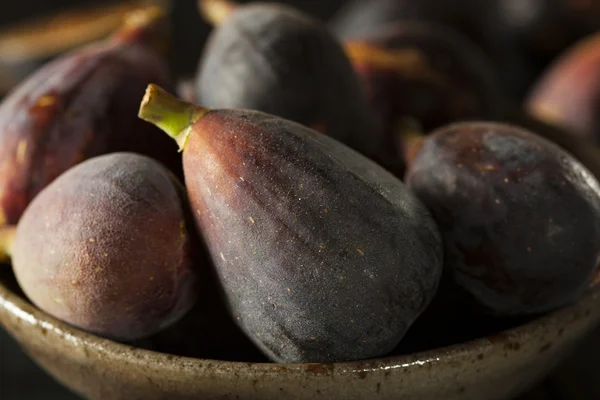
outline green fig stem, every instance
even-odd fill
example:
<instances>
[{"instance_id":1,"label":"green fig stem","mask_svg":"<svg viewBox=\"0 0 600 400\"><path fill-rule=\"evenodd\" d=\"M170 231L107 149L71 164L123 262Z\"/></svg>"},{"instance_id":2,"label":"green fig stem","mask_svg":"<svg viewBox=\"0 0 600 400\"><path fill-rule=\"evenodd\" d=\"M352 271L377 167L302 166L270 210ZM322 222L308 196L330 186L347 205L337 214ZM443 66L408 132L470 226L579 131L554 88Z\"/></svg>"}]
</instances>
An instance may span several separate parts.
<instances>
[{"instance_id":1,"label":"green fig stem","mask_svg":"<svg viewBox=\"0 0 600 400\"><path fill-rule=\"evenodd\" d=\"M174 139L178 143L180 151L184 151L186 147L193 125L210 110L179 99L155 84L151 84L147 87L145 95L141 103L138 117L157 126Z\"/></svg>"},{"instance_id":2,"label":"green fig stem","mask_svg":"<svg viewBox=\"0 0 600 400\"><path fill-rule=\"evenodd\" d=\"M218 26L230 16L230 15L239 5L236 1L230 0L197 0L197 7L200 14L205 21L214 26Z\"/></svg>"},{"instance_id":3,"label":"green fig stem","mask_svg":"<svg viewBox=\"0 0 600 400\"><path fill-rule=\"evenodd\" d=\"M419 122L411 118L403 117L397 121L395 129L395 138L407 164L410 165L421 148L425 138L425 134Z\"/></svg>"},{"instance_id":4,"label":"green fig stem","mask_svg":"<svg viewBox=\"0 0 600 400\"><path fill-rule=\"evenodd\" d=\"M12 225L8 225L0 227L0 262L4 263L10 261L12 254L12 250L16 233L16 226Z\"/></svg>"}]
</instances>

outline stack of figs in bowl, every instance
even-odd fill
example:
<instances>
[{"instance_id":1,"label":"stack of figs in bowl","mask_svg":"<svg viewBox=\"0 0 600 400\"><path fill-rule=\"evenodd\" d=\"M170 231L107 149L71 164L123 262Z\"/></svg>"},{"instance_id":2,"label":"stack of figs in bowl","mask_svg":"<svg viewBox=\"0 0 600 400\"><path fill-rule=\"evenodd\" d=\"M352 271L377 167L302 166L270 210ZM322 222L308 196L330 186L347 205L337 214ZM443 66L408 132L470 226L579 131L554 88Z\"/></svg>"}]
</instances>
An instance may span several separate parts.
<instances>
[{"instance_id":1,"label":"stack of figs in bowl","mask_svg":"<svg viewBox=\"0 0 600 400\"><path fill-rule=\"evenodd\" d=\"M327 22L291 6L275 3L200 0L198 15L213 26L190 86L180 92L169 67L168 13L154 5L131 12L112 36L57 56L22 81L0 103L0 284L0 323L42 368L76 393L91 399L510 399L522 394L546 376L600 320L597 266L600 254L600 35L600 1L546 0L518 8L513 1L352 0Z\"/></svg>"}]
</instances>

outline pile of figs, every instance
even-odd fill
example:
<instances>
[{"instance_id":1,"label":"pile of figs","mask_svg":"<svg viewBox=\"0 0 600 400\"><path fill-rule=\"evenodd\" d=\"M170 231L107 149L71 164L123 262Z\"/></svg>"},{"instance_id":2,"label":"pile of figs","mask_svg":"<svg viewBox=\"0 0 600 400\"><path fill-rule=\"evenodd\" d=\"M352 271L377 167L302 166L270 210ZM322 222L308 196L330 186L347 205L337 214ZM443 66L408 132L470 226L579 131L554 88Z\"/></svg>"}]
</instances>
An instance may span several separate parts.
<instances>
[{"instance_id":1,"label":"pile of figs","mask_svg":"<svg viewBox=\"0 0 600 400\"><path fill-rule=\"evenodd\" d=\"M361 360L443 346L498 332L575 302L596 288L600 255L600 137L600 0L581 2L562 0L528 1L352 0L328 24L294 7L277 3L199 0L199 16L212 26L191 87L183 95L170 71L168 13L156 6L139 8L110 37L56 57L24 80L0 102L0 256L11 265L18 286L32 303L55 318L93 334L155 350L198 357L287 363Z\"/></svg>"}]
</instances>

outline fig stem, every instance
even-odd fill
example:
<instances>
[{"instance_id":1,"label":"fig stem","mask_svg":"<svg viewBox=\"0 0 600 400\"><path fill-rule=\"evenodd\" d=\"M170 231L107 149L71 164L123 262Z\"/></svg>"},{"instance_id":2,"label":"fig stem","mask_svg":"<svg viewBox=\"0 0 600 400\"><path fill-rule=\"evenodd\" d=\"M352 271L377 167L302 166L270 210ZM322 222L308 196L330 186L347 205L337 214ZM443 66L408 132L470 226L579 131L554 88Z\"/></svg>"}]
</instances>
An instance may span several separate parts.
<instances>
[{"instance_id":1,"label":"fig stem","mask_svg":"<svg viewBox=\"0 0 600 400\"><path fill-rule=\"evenodd\" d=\"M229 17L229 15L240 5L236 2L231 0L197 0L197 7L200 14L204 20L214 26L218 26Z\"/></svg>"},{"instance_id":2,"label":"fig stem","mask_svg":"<svg viewBox=\"0 0 600 400\"><path fill-rule=\"evenodd\" d=\"M405 160L408 165L410 165L422 146L425 138L425 134L419 122L409 117L403 117L397 121L395 129L395 136Z\"/></svg>"},{"instance_id":3,"label":"fig stem","mask_svg":"<svg viewBox=\"0 0 600 400\"><path fill-rule=\"evenodd\" d=\"M14 241L16 234L16 225L8 225L0 227L0 262L8 262L11 258Z\"/></svg>"},{"instance_id":4,"label":"fig stem","mask_svg":"<svg viewBox=\"0 0 600 400\"><path fill-rule=\"evenodd\" d=\"M210 111L210 110L179 99L155 84L150 84L147 88L138 113L139 118L155 125L173 138L178 143L180 151L185 150L191 131L192 125Z\"/></svg>"},{"instance_id":5,"label":"fig stem","mask_svg":"<svg viewBox=\"0 0 600 400\"><path fill-rule=\"evenodd\" d=\"M166 2L164 6L152 5L141 7L130 12L125 15L122 26L112 34L111 39L116 42L129 43L146 43L153 47L161 53L165 53L168 46L168 21L166 9Z\"/></svg>"},{"instance_id":6,"label":"fig stem","mask_svg":"<svg viewBox=\"0 0 600 400\"><path fill-rule=\"evenodd\" d=\"M446 78L435 69L430 64L421 52L414 49L386 49L382 48L377 45L357 40L345 42L344 47L345 53L350 61L359 68L366 66L383 70L400 72L401 74L428 81L443 86L448 86Z\"/></svg>"},{"instance_id":7,"label":"fig stem","mask_svg":"<svg viewBox=\"0 0 600 400\"><path fill-rule=\"evenodd\" d=\"M416 51L409 49L383 49L376 45L358 41L349 41L344 44L345 52L350 59L357 63L365 63L374 65L382 69L397 70L395 69L405 70L409 70L421 67L423 60L423 56Z\"/></svg>"}]
</instances>

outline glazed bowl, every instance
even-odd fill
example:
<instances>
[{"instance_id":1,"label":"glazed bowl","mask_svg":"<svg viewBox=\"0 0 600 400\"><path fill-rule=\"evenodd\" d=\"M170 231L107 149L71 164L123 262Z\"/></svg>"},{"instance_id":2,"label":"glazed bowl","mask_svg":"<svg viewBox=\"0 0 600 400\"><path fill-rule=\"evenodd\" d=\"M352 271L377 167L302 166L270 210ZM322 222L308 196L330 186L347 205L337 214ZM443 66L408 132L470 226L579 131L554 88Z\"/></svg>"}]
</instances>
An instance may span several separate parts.
<instances>
[{"instance_id":1,"label":"glazed bowl","mask_svg":"<svg viewBox=\"0 0 600 400\"><path fill-rule=\"evenodd\" d=\"M63 323L40 311L20 294L9 267L0 272L0 324L38 365L66 387L88 399L142 399L146 400L161 399L341 399L468 400L498 400L511 399L536 383L569 354L574 347L600 320L600 294L597 290L587 295L577 303L500 333L459 344L407 355L386 357L367 361L324 364L280 364L261 362L238 362L182 357L118 343L86 333Z\"/></svg>"}]
</instances>

